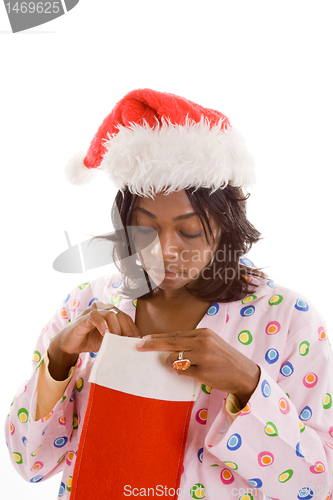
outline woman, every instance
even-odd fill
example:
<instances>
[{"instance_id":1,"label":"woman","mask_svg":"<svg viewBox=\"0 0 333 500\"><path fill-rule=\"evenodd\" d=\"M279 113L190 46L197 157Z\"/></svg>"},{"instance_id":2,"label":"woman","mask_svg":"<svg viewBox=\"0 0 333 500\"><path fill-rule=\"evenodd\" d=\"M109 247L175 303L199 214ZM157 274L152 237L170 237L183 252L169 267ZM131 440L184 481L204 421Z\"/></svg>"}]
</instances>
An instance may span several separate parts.
<instances>
[{"instance_id":1,"label":"woman","mask_svg":"<svg viewBox=\"0 0 333 500\"><path fill-rule=\"evenodd\" d=\"M89 393L88 378L106 332L127 337L143 337L136 346L138 352L160 351L169 353L166 370L176 369L181 377L189 377L199 382L201 387L190 417L183 464L176 464L181 473L177 485L179 498L266 498L331 498L332 452L333 447L331 352L322 318L304 297L273 283L243 256L261 236L246 219L243 191L253 180L253 160L247 152L242 139L224 115L173 95L144 89L131 92L120 101L101 125L84 159L77 154L67 168L67 179L78 184L86 182L97 168L104 169L119 190L111 213L116 234L112 236L120 273L75 287L45 327L37 343L34 362L38 368L25 387L15 398L6 425L7 440L14 465L25 479L37 483L64 469L59 497L71 499L71 483L83 432ZM124 483L123 496L161 496L158 491ZM177 498L176 490L166 489L163 496ZM96 498L107 497L96 490Z\"/></svg>"}]
</instances>

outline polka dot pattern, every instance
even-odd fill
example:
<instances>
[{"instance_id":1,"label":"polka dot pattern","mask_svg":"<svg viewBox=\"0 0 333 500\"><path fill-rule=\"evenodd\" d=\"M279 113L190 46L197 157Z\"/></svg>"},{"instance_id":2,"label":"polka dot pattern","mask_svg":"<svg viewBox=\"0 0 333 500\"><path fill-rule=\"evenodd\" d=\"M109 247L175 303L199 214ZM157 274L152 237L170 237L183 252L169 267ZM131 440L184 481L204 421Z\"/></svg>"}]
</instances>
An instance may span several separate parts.
<instances>
[{"instance_id":1,"label":"polka dot pattern","mask_svg":"<svg viewBox=\"0 0 333 500\"><path fill-rule=\"evenodd\" d=\"M20 408L17 414L19 421L19 422L23 423L27 423L29 418L29 414L27 410L24 408Z\"/></svg>"},{"instance_id":2,"label":"polka dot pattern","mask_svg":"<svg viewBox=\"0 0 333 500\"><path fill-rule=\"evenodd\" d=\"M62 482L61 482L58 494L58 498L60 498L64 496L66 489L64 488L66 488L64 483Z\"/></svg>"},{"instance_id":3,"label":"polka dot pattern","mask_svg":"<svg viewBox=\"0 0 333 500\"><path fill-rule=\"evenodd\" d=\"M263 396L267 398L268 397L270 396L271 392L271 388L269 383L265 380L264 380L261 385L261 391Z\"/></svg>"},{"instance_id":4,"label":"polka dot pattern","mask_svg":"<svg viewBox=\"0 0 333 500\"><path fill-rule=\"evenodd\" d=\"M321 341L326 340L328 339L327 334L324 327L322 327L322 326L318 328L318 339Z\"/></svg>"},{"instance_id":5,"label":"polka dot pattern","mask_svg":"<svg viewBox=\"0 0 333 500\"><path fill-rule=\"evenodd\" d=\"M299 415L300 420L305 421L309 421L312 416L312 411L310 407L309 406L305 406L302 410Z\"/></svg>"},{"instance_id":6,"label":"polka dot pattern","mask_svg":"<svg viewBox=\"0 0 333 500\"><path fill-rule=\"evenodd\" d=\"M43 478L43 476L39 475L36 476L31 479L30 480L31 483L36 483L40 482Z\"/></svg>"},{"instance_id":7,"label":"polka dot pattern","mask_svg":"<svg viewBox=\"0 0 333 500\"><path fill-rule=\"evenodd\" d=\"M318 461L313 464L315 465L310 466L310 472L314 474L321 474L325 472L325 466L322 462Z\"/></svg>"},{"instance_id":8,"label":"polka dot pattern","mask_svg":"<svg viewBox=\"0 0 333 500\"><path fill-rule=\"evenodd\" d=\"M278 333L281 329L281 326L279 322L275 321L272 321L268 323L265 329L266 334L270 335L274 335Z\"/></svg>"},{"instance_id":9,"label":"polka dot pattern","mask_svg":"<svg viewBox=\"0 0 333 500\"><path fill-rule=\"evenodd\" d=\"M272 364L279 360L279 353L276 349L272 348L268 350L265 355L265 359L267 363Z\"/></svg>"},{"instance_id":10,"label":"polka dot pattern","mask_svg":"<svg viewBox=\"0 0 333 500\"><path fill-rule=\"evenodd\" d=\"M307 312L309 310L309 306L305 301L301 299L297 299L297 300L294 307L299 311L303 312Z\"/></svg>"},{"instance_id":11,"label":"polka dot pattern","mask_svg":"<svg viewBox=\"0 0 333 500\"><path fill-rule=\"evenodd\" d=\"M209 309L206 314L209 316L215 316L219 311L219 304L217 303L213 303Z\"/></svg>"},{"instance_id":12,"label":"polka dot pattern","mask_svg":"<svg viewBox=\"0 0 333 500\"><path fill-rule=\"evenodd\" d=\"M84 290L88 288L89 286L90 288L90 283L86 282L88 283L84 283L78 286L78 287L80 290Z\"/></svg>"},{"instance_id":13,"label":"polka dot pattern","mask_svg":"<svg viewBox=\"0 0 333 500\"><path fill-rule=\"evenodd\" d=\"M251 412L251 405L249 401L244 408L240 411L239 416L245 416L250 414Z\"/></svg>"},{"instance_id":14,"label":"polka dot pattern","mask_svg":"<svg viewBox=\"0 0 333 500\"><path fill-rule=\"evenodd\" d=\"M253 339L251 332L248 330L243 330L243 331L239 333L238 338L239 342L244 345L248 345L252 343Z\"/></svg>"},{"instance_id":15,"label":"polka dot pattern","mask_svg":"<svg viewBox=\"0 0 333 500\"><path fill-rule=\"evenodd\" d=\"M291 469L287 469L278 476L278 479L280 483L284 483L288 481L292 478L294 471Z\"/></svg>"},{"instance_id":16,"label":"polka dot pattern","mask_svg":"<svg viewBox=\"0 0 333 500\"><path fill-rule=\"evenodd\" d=\"M219 391L212 389L208 382L200 383L200 391L192 410L184 463L180 469L186 493L191 498L209 498L211 488L222 488L226 498L253 500L258 496L246 491L246 487L260 489L264 500L281 499L278 487L292 488L294 498L309 500L315 496L310 485L325 477L328 467L319 448L314 445L310 464L304 461L304 439L311 439L309 429L319 429L318 419L320 414L325 425L320 434L326 453L333 451L332 384L328 374L329 341L324 323L307 301L270 280L262 282L259 287L251 287L258 279L248 277L249 293L235 303L212 303L198 328L209 328L234 348L261 366L262 376L255 392L235 420L224 410L220 412L223 401ZM19 470L26 470L27 480L33 483L42 481L46 472L59 465L63 470L57 498L69 500L72 488L73 475L89 392L89 374L99 352L81 353L73 378L54 410L33 424L37 435L31 435L30 424L34 414L30 403L33 384L26 382L13 400L6 427L6 437L14 466ZM68 294L57 311L56 318L44 325L32 358L34 369L41 364L47 346L58 331L98 300L116 305L122 304L125 311L135 316L138 300L125 298L121 290L122 280L102 277L103 286L95 286L95 282L83 283ZM268 483L274 485L270 499L264 494ZM249 475L247 459L250 453L254 458ZM293 440L286 439L286 431L294 433ZM318 356L320 349L326 354L322 357ZM218 424L210 436L213 423ZM231 494L232 488L236 488L237 495ZM50 450L45 452L46 439ZM280 455L285 453L281 467ZM217 456L227 458L223 462ZM327 492L327 500L332 496Z\"/></svg>"},{"instance_id":17,"label":"polka dot pattern","mask_svg":"<svg viewBox=\"0 0 333 500\"><path fill-rule=\"evenodd\" d=\"M304 455L302 451L300 446L300 442L298 442L296 446L296 455L300 457L303 457L304 459Z\"/></svg>"},{"instance_id":18,"label":"polka dot pattern","mask_svg":"<svg viewBox=\"0 0 333 500\"><path fill-rule=\"evenodd\" d=\"M207 416L207 408L201 408L196 414L196 421L200 424L204 425L206 424Z\"/></svg>"},{"instance_id":19,"label":"polka dot pattern","mask_svg":"<svg viewBox=\"0 0 333 500\"><path fill-rule=\"evenodd\" d=\"M252 306L247 306L241 309L240 313L242 317L247 317L252 316L255 312L255 306L251 305Z\"/></svg>"},{"instance_id":20,"label":"polka dot pattern","mask_svg":"<svg viewBox=\"0 0 333 500\"><path fill-rule=\"evenodd\" d=\"M312 388L315 387L318 381L318 376L314 373L310 372L304 377L302 381L304 386L308 388Z\"/></svg>"},{"instance_id":21,"label":"polka dot pattern","mask_svg":"<svg viewBox=\"0 0 333 500\"><path fill-rule=\"evenodd\" d=\"M22 455L20 453L16 452L14 452L13 455L14 460L16 463L17 464L22 464L23 462Z\"/></svg>"},{"instance_id":22,"label":"polka dot pattern","mask_svg":"<svg viewBox=\"0 0 333 500\"><path fill-rule=\"evenodd\" d=\"M122 296L117 294L114 294L112 295L110 300L113 305L116 306L121 302L122 298Z\"/></svg>"},{"instance_id":23,"label":"polka dot pattern","mask_svg":"<svg viewBox=\"0 0 333 500\"><path fill-rule=\"evenodd\" d=\"M237 450L241 447L242 443L242 441L241 436L237 433L236 433L229 437L226 445L229 450L233 451Z\"/></svg>"},{"instance_id":24,"label":"polka dot pattern","mask_svg":"<svg viewBox=\"0 0 333 500\"><path fill-rule=\"evenodd\" d=\"M79 307L80 303L81 302L77 299L74 299L72 302L72 307L71 305L72 311L74 311Z\"/></svg>"},{"instance_id":25,"label":"polka dot pattern","mask_svg":"<svg viewBox=\"0 0 333 500\"><path fill-rule=\"evenodd\" d=\"M297 499L300 500L310 500L313 498L314 494L313 490L311 488L307 487L303 487L298 493L297 495Z\"/></svg>"},{"instance_id":26,"label":"polka dot pattern","mask_svg":"<svg viewBox=\"0 0 333 500\"><path fill-rule=\"evenodd\" d=\"M294 368L291 362L288 361L281 367L280 372L284 377L289 377L293 374L294 370Z\"/></svg>"},{"instance_id":27,"label":"polka dot pattern","mask_svg":"<svg viewBox=\"0 0 333 500\"><path fill-rule=\"evenodd\" d=\"M64 436L57 438L54 442L54 446L57 448L61 448L67 444L68 438L65 436Z\"/></svg>"},{"instance_id":28,"label":"polka dot pattern","mask_svg":"<svg viewBox=\"0 0 333 500\"><path fill-rule=\"evenodd\" d=\"M299 353L301 356L305 356L308 355L310 347L310 343L306 341L304 341L300 343L299 348Z\"/></svg>"},{"instance_id":29,"label":"polka dot pattern","mask_svg":"<svg viewBox=\"0 0 333 500\"><path fill-rule=\"evenodd\" d=\"M95 297L89 301L88 306L89 308L94 302L98 302L100 300L96 297Z\"/></svg>"},{"instance_id":30,"label":"polka dot pattern","mask_svg":"<svg viewBox=\"0 0 333 500\"><path fill-rule=\"evenodd\" d=\"M30 470L33 471L35 471L43 468L43 463L39 461L36 461Z\"/></svg>"},{"instance_id":31,"label":"polka dot pattern","mask_svg":"<svg viewBox=\"0 0 333 500\"><path fill-rule=\"evenodd\" d=\"M264 431L267 436L269 436L273 437L278 436L278 431L276 426L273 422L269 421L270 422L267 422L264 428Z\"/></svg>"},{"instance_id":32,"label":"polka dot pattern","mask_svg":"<svg viewBox=\"0 0 333 500\"><path fill-rule=\"evenodd\" d=\"M272 453L268 451L264 451L258 454L258 462L261 467L266 467L272 465L272 464L274 461L274 457Z\"/></svg>"},{"instance_id":33,"label":"polka dot pattern","mask_svg":"<svg viewBox=\"0 0 333 500\"><path fill-rule=\"evenodd\" d=\"M234 462L232 462L224 461L224 464L230 469L234 470L238 470L238 465Z\"/></svg>"},{"instance_id":34,"label":"polka dot pattern","mask_svg":"<svg viewBox=\"0 0 333 500\"><path fill-rule=\"evenodd\" d=\"M190 490L190 494L192 498L196 500L199 499L203 499L205 496L205 488L203 484L199 483L195 483L191 488Z\"/></svg>"},{"instance_id":35,"label":"polka dot pattern","mask_svg":"<svg viewBox=\"0 0 333 500\"><path fill-rule=\"evenodd\" d=\"M323 398L322 400L322 404L324 409L330 409L332 405L332 397L330 393L326 393Z\"/></svg>"},{"instance_id":36,"label":"polka dot pattern","mask_svg":"<svg viewBox=\"0 0 333 500\"><path fill-rule=\"evenodd\" d=\"M253 268L254 266L254 264L250 259L246 258L241 258L240 261L240 263L247 267Z\"/></svg>"},{"instance_id":37,"label":"polka dot pattern","mask_svg":"<svg viewBox=\"0 0 333 500\"><path fill-rule=\"evenodd\" d=\"M253 301L257 299L257 296L255 295L249 295L249 296L242 300L243 305L244 304L248 304L248 303Z\"/></svg>"},{"instance_id":38,"label":"polka dot pattern","mask_svg":"<svg viewBox=\"0 0 333 500\"><path fill-rule=\"evenodd\" d=\"M271 306L275 306L281 304L281 303L283 300L283 296L281 295L274 295L269 299L268 304Z\"/></svg>"},{"instance_id":39,"label":"polka dot pattern","mask_svg":"<svg viewBox=\"0 0 333 500\"><path fill-rule=\"evenodd\" d=\"M257 478L253 478L251 479L247 479L247 482L252 486L256 488L261 488L263 485L263 483L261 479Z\"/></svg>"},{"instance_id":40,"label":"polka dot pattern","mask_svg":"<svg viewBox=\"0 0 333 500\"><path fill-rule=\"evenodd\" d=\"M220 476L221 478L222 483L226 485L232 484L234 481L234 476L232 472L228 468L224 468L221 472Z\"/></svg>"},{"instance_id":41,"label":"polka dot pattern","mask_svg":"<svg viewBox=\"0 0 333 500\"><path fill-rule=\"evenodd\" d=\"M290 410L290 406L288 401L287 398L281 398L278 403L279 407L279 410L284 414L288 414Z\"/></svg>"}]
</instances>

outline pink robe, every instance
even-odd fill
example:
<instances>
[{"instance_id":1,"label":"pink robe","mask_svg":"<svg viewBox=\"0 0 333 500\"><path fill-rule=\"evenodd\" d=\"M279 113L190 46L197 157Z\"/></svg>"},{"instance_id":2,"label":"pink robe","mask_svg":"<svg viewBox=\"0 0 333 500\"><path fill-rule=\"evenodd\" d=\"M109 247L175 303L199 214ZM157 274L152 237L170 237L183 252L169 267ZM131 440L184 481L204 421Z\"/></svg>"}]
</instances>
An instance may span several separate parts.
<instances>
[{"instance_id":1,"label":"pink robe","mask_svg":"<svg viewBox=\"0 0 333 500\"><path fill-rule=\"evenodd\" d=\"M309 301L300 294L268 281L257 281L259 287L243 300L230 303L214 303L196 327L210 329L261 367L261 379L248 404L234 420L226 410L225 401L227 394L203 385L193 408L185 451L184 465L180 483L179 498L264 499L270 497L281 500L329 499L331 495L333 440L333 376L331 362L331 349L323 320ZM89 394L88 378L97 353L82 353L74 375L61 398L47 417L35 422L39 367L52 337L96 300L114 304L135 320L136 302L121 296L121 275L117 273L109 277L102 277L74 288L44 327L37 342L33 359L33 375L17 392L12 403L5 427L7 445L13 466L24 479L31 482L44 481L62 470L62 475L58 498L69 499L74 466ZM173 499L165 484L157 491L143 491L138 484L124 487L124 497L160 496L161 492ZM101 417L101 425L107 425L108 415Z\"/></svg>"}]
</instances>

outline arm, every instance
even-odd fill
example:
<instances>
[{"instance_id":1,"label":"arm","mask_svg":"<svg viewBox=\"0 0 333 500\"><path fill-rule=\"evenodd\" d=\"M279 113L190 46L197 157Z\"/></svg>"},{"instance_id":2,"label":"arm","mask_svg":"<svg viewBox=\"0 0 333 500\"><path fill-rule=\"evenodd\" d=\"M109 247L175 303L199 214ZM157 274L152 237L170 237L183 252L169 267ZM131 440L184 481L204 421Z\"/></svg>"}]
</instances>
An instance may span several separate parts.
<instances>
[{"instance_id":1,"label":"arm","mask_svg":"<svg viewBox=\"0 0 333 500\"><path fill-rule=\"evenodd\" d=\"M74 366L72 366L68 372L68 377L64 380L55 380L50 374L48 353L46 352L44 356L42 365L40 366L37 390L37 397L36 420L37 421L51 413L58 400L63 396L66 389L73 376L78 363L78 358Z\"/></svg>"},{"instance_id":2,"label":"arm","mask_svg":"<svg viewBox=\"0 0 333 500\"><path fill-rule=\"evenodd\" d=\"M36 344L32 362L33 370L30 379L17 390L5 423L5 433L10 459L15 469L25 480L34 482L40 477L47 478L54 475L63 469L62 460L69 448L71 436L73 432L73 416L75 407L82 396L75 390L77 399L75 403L73 397L76 379L81 376L84 365L83 361L90 356L83 353L78 361L81 359L80 367L75 368L76 376L69 379L60 389L59 382L52 383L52 391L57 384L58 386L55 393L50 392L49 380L45 371L46 352L55 340L58 333L72 321L76 319L94 297L91 287L84 290L75 287L68 296L66 300L60 304L52 318L45 325ZM56 448L53 442L60 437L64 437L64 446ZM80 306L73 310L72 305L74 298L80 301ZM38 399L38 390L41 390L42 399ZM37 408L37 400L42 405ZM58 424L61 418L62 425ZM38 463L35 470L32 468ZM42 469L38 468L42 463Z\"/></svg>"},{"instance_id":3,"label":"arm","mask_svg":"<svg viewBox=\"0 0 333 500\"><path fill-rule=\"evenodd\" d=\"M274 320L277 316L285 325L279 336L271 337L266 334L264 325L272 318L269 300L264 297L257 306L263 320L254 319L252 325L256 332L257 345L251 345L254 362L232 346L232 342L237 342L234 323L230 323L226 336L232 341L228 344L209 329L199 329L188 331L149 335L137 344L138 350L159 350L171 352L167 362L171 368L178 352L182 350L192 365L184 371L177 372L182 376L190 376L213 388L226 393L243 397L241 407L249 397L246 407L230 421L226 423L226 413L238 413L230 410L230 402L221 408L208 430L205 441L204 460L207 466L216 464L216 460L227 465L233 474L264 492L270 497L281 500L313 498L324 500L328 498L332 480L333 424L333 407L331 401L333 393L333 366L331 352L327 337L318 336L324 322L312 306L305 312L296 309L295 296L286 291L282 309L274 309ZM266 359L267 347L277 347L279 351L279 362L272 365ZM260 377L257 381L247 374L255 374L253 365L260 370ZM319 382L311 386L311 373L316 373ZM238 305L234 312L236 330L239 320ZM309 344L310 349L304 349Z\"/></svg>"},{"instance_id":4,"label":"arm","mask_svg":"<svg viewBox=\"0 0 333 500\"><path fill-rule=\"evenodd\" d=\"M33 358L34 372L24 388L19 389L13 401L5 426L6 438L11 460L15 468L26 481L35 482L50 477L63 469L65 456L69 450L75 456L81 432L80 422L83 420L89 395L87 383L95 354L99 349L106 331L110 331L114 334L139 337L140 333L131 318L121 311L116 315L111 311L112 305L99 302L96 293L102 299L110 294L105 292L105 278L98 278L88 287L75 287L58 309L54 316L45 326L38 340ZM76 362L75 377L67 373ZM49 361L49 375L44 365ZM120 274L116 273L111 279Z\"/></svg>"},{"instance_id":5,"label":"arm","mask_svg":"<svg viewBox=\"0 0 333 500\"><path fill-rule=\"evenodd\" d=\"M249 400L246 411L241 412L224 434L219 434L223 421L222 413L218 415L207 435L205 443L211 454L222 462L233 462L237 467L237 473L254 486L268 495L281 500L296 499L303 488L308 488L308 498L327 499L331 491L333 439L333 410L330 397L333 393L332 355L328 340L320 340L318 334L322 321L318 315L307 325L294 332L290 331L279 376L276 381L262 364L259 383ZM306 356L302 351L301 345L305 346L305 351L308 343L310 347ZM316 377L311 377L312 372Z\"/></svg>"}]
</instances>

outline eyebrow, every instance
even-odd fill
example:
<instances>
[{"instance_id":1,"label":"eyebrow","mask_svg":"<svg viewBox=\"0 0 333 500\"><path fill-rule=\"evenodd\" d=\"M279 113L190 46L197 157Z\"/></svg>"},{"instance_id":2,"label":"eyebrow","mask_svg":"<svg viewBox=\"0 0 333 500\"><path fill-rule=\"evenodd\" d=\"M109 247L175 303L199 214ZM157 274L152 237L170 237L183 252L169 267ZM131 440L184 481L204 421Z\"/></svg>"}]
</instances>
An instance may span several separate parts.
<instances>
[{"instance_id":1,"label":"eyebrow","mask_svg":"<svg viewBox=\"0 0 333 500\"><path fill-rule=\"evenodd\" d=\"M201 215L197 212L193 212L189 213L175 217L172 219L173 221L184 220L194 216L198 216ZM157 220L157 218L155 215L148 211L140 207L137 207L133 209L133 212L137 210L143 213L149 217L155 220Z\"/></svg>"}]
</instances>

